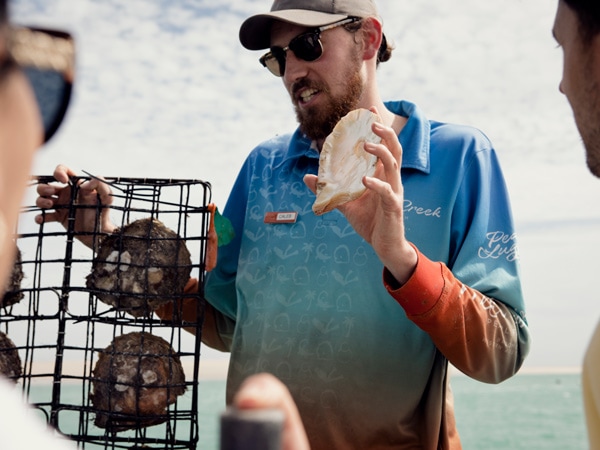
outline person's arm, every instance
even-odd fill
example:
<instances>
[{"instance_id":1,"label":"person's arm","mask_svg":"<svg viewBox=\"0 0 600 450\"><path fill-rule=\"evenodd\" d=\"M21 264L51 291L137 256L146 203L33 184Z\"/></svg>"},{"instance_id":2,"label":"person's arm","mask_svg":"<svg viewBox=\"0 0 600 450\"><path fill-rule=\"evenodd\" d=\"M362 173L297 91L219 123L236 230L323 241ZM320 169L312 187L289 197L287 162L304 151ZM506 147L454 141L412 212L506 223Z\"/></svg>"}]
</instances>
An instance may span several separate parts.
<instances>
[{"instance_id":1,"label":"person's arm","mask_svg":"<svg viewBox=\"0 0 600 450\"><path fill-rule=\"evenodd\" d=\"M229 352L231 347L231 341L224 336L229 336L233 334L234 322L218 311L209 302L204 302L202 309L204 313L204 317L200 318L202 322L202 342L208 346L217 350L225 352ZM194 323L198 322L198 298L189 296L179 301L169 302L158 307L155 311L158 317L164 320L172 321L177 324L181 324L185 330L196 335L196 327L186 327L186 323ZM197 278L191 278L188 282L184 290L184 294L197 294L199 285Z\"/></svg>"},{"instance_id":2,"label":"person's arm","mask_svg":"<svg viewBox=\"0 0 600 450\"><path fill-rule=\"evenodd\" d=\"M473 378L484 382L495 383L503 381L516 373L520 367L527 352L528 344L528 329L524 321L509 307L501 302L488 297L460 282L443 263L432 261L418 252L418 261L415 271L408 281L402 285L385 269L384 274L384 283L392 296L404 309L408 318L430 335L436 346L455 367Z\"/></svg>"},{"instance_id":3,"label":"person's arm","mask_svg":"<svg viewBox=\"0 0 600 450\"><path fill-rule=\"evenodd\" d=\"M382 144L365 144L365 151L376 155L381 163L374 177L364 177L363 182L368 191L360 198L339 207L353 227L373 248L386 268L385 278L390 292L406 310L408 317L429 334L440 351L453 365L474 378L488 382L499 382L514 374L520 367L529 349L529 332L525 321L522 317L522 298L513 241L512 221L503 179L486 139L474 139L469 154L470 160L457 167L457 192L453 204L451 233L452 241L448 259L452 273L445 264L430 261L406 239L404 227L404 189L401 177L402 148L394 131L388 127L374 125L373 132L382 138ZM508 242L501 245L503 253L485 255L491 240L490 235L502 235ZM310 188L316 187L316 176L306 176L305 181ZM460 142L465 136L451 137ZM449 141L449 146L458 144Z\"/></svg>"}]
</instances>

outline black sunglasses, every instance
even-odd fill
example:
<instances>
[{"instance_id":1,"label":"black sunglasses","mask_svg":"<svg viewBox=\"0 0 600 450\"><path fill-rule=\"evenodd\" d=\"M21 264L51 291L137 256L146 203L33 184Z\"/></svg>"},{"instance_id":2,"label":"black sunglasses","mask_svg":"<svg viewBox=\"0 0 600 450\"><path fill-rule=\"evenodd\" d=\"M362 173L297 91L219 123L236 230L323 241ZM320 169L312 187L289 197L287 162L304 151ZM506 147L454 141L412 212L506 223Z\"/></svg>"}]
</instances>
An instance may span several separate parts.
<instances>
[{"instance_id":1,"label":"black sunglasses","mask_svg":"<svg viewBox=\"0 0 600 450\"><path fill-rule=\"evenodd\" d=\"M10 33L9 44L10 54L9 58L21 69L26 76L33 90L41 116L44 129L44 142L48 141L55 133L59 127L66 113L71 96L74 77L75 51L74 41L71 35L66 32L46 29L22 27L12 27Z\"/></svg>"},{"instance_id":2,"label":"black sunglasses","mask_svg":"<svg viewBox=\"0 0 600 450\"><path fill-rule=\"evenodd\" d=\"M270 51L264 55L259 59L260 63L276 76L281 77L285 73L286 59L286 51L291 50L297 58L310 62L318 60L322 56L323 48L320 39L320 34L324 31L348 24L356 22L361 20L361 18L355 17L349 17L338 22L323 26L297 36L291 40L287 46L283 48L278 46L270 47Z\"/></svg>"}]
</instances>

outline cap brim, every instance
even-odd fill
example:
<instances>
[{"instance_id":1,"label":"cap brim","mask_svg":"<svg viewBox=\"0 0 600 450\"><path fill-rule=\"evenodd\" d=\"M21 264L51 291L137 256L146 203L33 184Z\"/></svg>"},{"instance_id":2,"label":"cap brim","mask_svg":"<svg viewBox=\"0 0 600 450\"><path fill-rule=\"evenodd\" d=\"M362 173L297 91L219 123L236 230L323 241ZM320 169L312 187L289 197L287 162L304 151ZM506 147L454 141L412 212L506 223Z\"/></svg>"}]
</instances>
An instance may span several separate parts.
<instances>
[{"instance_id":1,"label":"cap brim","mask_svg":"<svg viewBox=\"0 0 600 450\"><path fill-rule=\"evenodd\" d=\"M270 39L271 25L273 21L279 21L307 27L318 27L336 22L348 17L346 14L332 14L307 10L295 9L291 9L256 15L251 17L244 21L240 28L239 37L241 44L246 48L250 50L258 50L265 49L270 47Z\"/></svg>"}]
</instances>

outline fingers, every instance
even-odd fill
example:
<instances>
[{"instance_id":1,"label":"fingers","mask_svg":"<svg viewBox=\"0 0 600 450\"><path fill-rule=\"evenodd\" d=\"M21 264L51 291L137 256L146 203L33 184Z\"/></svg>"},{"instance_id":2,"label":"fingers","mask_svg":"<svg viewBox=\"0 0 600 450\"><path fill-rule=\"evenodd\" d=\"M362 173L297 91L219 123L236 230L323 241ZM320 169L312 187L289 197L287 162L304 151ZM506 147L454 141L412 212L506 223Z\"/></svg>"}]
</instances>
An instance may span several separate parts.
<instances>
[{"instance_id":1,"label":"fingers","mask_svg":"<svg viewBox=\"0 0 600 450\"><path fill-rule=\"evenodd\" d=\"M316 187L318 179L318 175L308 174L303 177L304 182L314 195L315 193L316 195Z\"/></svg>"},{"instance_id":2,"label":"fingers","mask_svg":"<svg viewBox=\"0 0 600 450\"><path fill-rule=\"evenodd\" d=\"M289 408L288 401L291 401L291 397L284 385L278 379L271 375L266 373L262 373L250 377L245 380L234 398L233 404L240 409L269 408L275 407L285 409Z\"/></svg>"},{"instance_id":3,"label":"fingers","mask_svg":"<svg viewBox=\"0 0 600 450\"><path fill-rule=\"evenodd\" d=\"M284 425L283 450L308 450L309 448L307 437L298 411L291 395L283 383L272 375L266 373L262 373L248 377L243 383L233 399L233 405L240 409L259 409L276 408L282 410L285 416Z\"/></svg>"},{"instance_id":4,"label":"fingers","mask_svg":"<svg viewBox=\"0 0 600 450\"><path fill-rule=\"evenodd\" d=\"M383 142L388 148L400 165L402 154L402 148L397 135L395 131L390 127L385 126L382 124L377 122L373 124L372 130L375 134L381 138ZM376 107L370 107L370 111L378 115L378 111Z\"/></svg>"},{"instance_id":5,"label":"fingers","mask_svg":"<svg viewBox=\"0 0 600 450\"><path fill-rule=\"evenodd\" d=\"M77 175L75 171L63 165L58 165L53 174L54 178L63 185L49 184L39 184L37 187L37 192L40 197L36 203L38 207L48 208L53 206L53 202L49 199L59 196L69 182L70 178ZM94 200L93 203L96 203L96 197L99 196L103 204L108 204L112 203L112 192L110 186L105 182L103 178L93 178L82 182L78 186L80 203L89 203L85 200Z\"/></svg>"},{"instance_id":6,"label":"fingers","mask_svg":"<svg viewBox=\"0 0 600 450\"><path fill-rule=\"evenodd\" d=\"M55 169L53 175L56 180L60 182L65 184L68 183L70 177L72 176L76 176L77 174L73 170L66 166L62 165L58 165Z\"/></svg>"},{"instance_id":7,"label":"fingers","mask_svg":"<svg viewBox=\"0 0 600 450\"><path fill-rule=\"evenodd\" d=\"M56 205L60 203L60 197L66 188L65 184L68 180L69 175L67 171L57 168L54 173L55 178L62 180L67 180L62 185L52 184L38 184L36 189L38 196L35 201L37 207L43 210L50 210L56 207ZM62 215L52 212L45 211L44 214L37 215L34 219L37 224L40 224L46 222L62 222Z\"/></svg>"},{"instance_id":8,"label":"fingers","mask_svg":"<svg viewBox=\"0 0 600 450\"><path fill-rule=\"evenodd\" d=\"M53 175L58 183L44 184L38 184L37 189L38 196L35 202L38 208L45 210L45 214L41 214L35 217L36 223L51 222L55 221L60 222L65 221L65 213L47 211L57 207L67 205L72 201L70 192L71 186L69 182L73 176L77 176L76 172L69 168L63 165L58 165L54 171ZM83 205L96 205L99 201L104 206L112 204L113 198L110 186L101 179L92 178L85 181L78 181L77 191L77 203ZM105 227L109 228L108 222ZM107 216L105 222L109 221Z\"/></svg>"},{"instance_id":9,"label":"fingers","mask_svg":"<svg viewBox=\"0 0 600 450\"><path fill-rule=\"evenodd\" d=\"M48 212L43 213L45 214L40 214L35 216L34 219L36 224L41 224L45 222L59 222L62 220L62 216L61 216L56 213Z\"/></svg>"},{"instance_id":10,"label":"fingers","mask_svg":"<svg viewBox=\"0 0 600 450\"><path fill-rule=\"evenodd\" d=\"M400 167L402 155L402 149L393 129L382 125L376 122L372 127L373 132L378 135L382 139L381 143L377 144L367 142L364 146L365 151L378 157L382 164L383 168L383 175L382 179L388 183L393 191L399 193L402 189L400 171Z\"/></svg>"},{"instance_id":11,"label":"fingers","mask_svg":"<svg viewBox=\"0 0 600 450\"><path fill-rule=\"evenodd\" d=\"M36 200L36 206L43 209L48 209L54 207L54 198L61 192L64 187L45 184L39 184L37 187L38 198Z\"/></svg>"},{"instance_id":12,"label":"fingers","mask_svg":"<svg viewBox=\"0 0 600 450\"><path fill-rule=\"evenodd\" d=\"M79 185L79 202L85 204L95 204L97 201L98 196L102 205L107 205L112 204L112 191L109 185L101 179L92 178Z\"/></svg>"}]
</instances>

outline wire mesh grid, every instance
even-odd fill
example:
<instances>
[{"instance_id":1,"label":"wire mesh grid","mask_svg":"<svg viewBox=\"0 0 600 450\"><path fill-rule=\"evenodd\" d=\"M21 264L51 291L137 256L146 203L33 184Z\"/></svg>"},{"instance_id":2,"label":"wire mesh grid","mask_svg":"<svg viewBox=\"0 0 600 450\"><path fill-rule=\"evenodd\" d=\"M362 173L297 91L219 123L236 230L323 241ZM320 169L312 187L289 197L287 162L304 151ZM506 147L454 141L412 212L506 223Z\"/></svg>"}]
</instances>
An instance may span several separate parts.
<instances>
[{"instance_id":1,"label":"wire mesh grid","mask_svg":"<svg viewBox=\"0 0 600 450\"><path fill-rule=\"evenodd\" d=\"M210 221L210 185L205 181L189 180L106 178L111 187L113 202L108 207L111 221L120 228L110 235L96 230L84 233L76 230L75 217L85 209L98 215L104 205L78 205L79 185L92 177L75 177L70 182L71 199L64 206L69 218L66 229L56 222L35 224L35 216L49 213L34 206L23 208L15 236L23 277L18 288L8 293L0 310L0 330L15 346L0 344L0 362L16 350L21 367L11 375L17 386L45 420L61 433L76 441L80 448L93 449L141 448L194 449L198 441L198 382L203 305L204 267ZM197 299L197 317L182 322L179 306L183 297ZM184 294L183 288L167 283L184 276L198 279L198 292ZM26 204L34 204L37 184L54 182L53 177L36 177L27 193ZM158 301L174 306L172 318L162 319L152 311ZM133 223L145 223L141 233L127 237L126 229ZM99 271L114 276L110 285L98 278ZM102 255L102 246L113 239L111 251ZM94 251L80 242L81 238L92 239ZM126 277L136 270L138 278L133 282ZM169 232L155 235L153 230L163 227ZM156 288L167 284L167 291Z\"/></svg>"}]
</instances>

